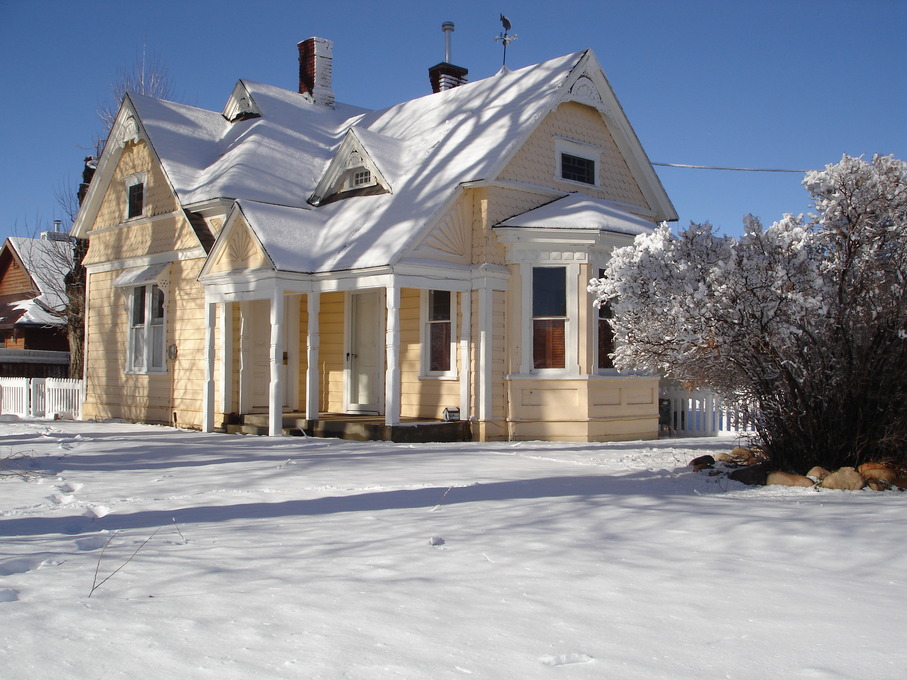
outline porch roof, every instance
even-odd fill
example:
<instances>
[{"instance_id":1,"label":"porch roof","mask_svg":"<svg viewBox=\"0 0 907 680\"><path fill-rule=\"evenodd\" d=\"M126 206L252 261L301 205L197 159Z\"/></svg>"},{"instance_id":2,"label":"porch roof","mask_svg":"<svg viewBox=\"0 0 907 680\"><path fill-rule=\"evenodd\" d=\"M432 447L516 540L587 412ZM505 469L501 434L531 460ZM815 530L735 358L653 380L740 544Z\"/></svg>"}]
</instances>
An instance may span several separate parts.
<instances>
[{"instance_id":1,"label":"porch roof","mask_svg":"<svg viewBox=\"0 0 907 680\"><path fill-rule=\"evenodd\" d=\"M499 223L495 227L516 227L542 229L590 230L635 235L653 232L655 225L651 221L635 214L615 203L595 198L582 194L574 193Z\"/></svg>"}]
</instances>

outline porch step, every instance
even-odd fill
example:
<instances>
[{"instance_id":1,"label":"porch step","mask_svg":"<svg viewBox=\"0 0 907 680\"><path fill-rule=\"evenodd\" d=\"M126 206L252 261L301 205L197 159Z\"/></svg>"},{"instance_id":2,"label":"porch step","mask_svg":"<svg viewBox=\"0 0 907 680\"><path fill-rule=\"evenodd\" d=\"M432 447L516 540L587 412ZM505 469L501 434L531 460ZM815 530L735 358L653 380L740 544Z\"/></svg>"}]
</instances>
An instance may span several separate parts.
<instances>
[{"instance_id":1,"label":"porch step","mask_svg":"<svg viewBox=\"0 0 907 680\"><path fill-rule=\"evenodd\" d=\"M292 413L282 415L283 434L293 436L305 436L365 441L391 441L401 443L456 442L472 440L469 421L452 422L409 419L399 425L387 426L381 417L330 415L315 421L308 421L303 414ZM226 425L226 432L234 434L269 435L268 414L249 414L242 417L242 423Z\"/></svg>"}]
</instances>

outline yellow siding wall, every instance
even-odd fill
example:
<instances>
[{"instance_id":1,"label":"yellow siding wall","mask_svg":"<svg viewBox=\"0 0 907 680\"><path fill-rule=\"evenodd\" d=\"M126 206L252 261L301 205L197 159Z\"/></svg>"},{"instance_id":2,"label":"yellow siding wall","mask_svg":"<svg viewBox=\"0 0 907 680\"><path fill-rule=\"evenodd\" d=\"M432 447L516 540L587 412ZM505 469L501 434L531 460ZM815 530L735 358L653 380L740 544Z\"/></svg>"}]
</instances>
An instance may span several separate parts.
<instances>
[{"instance_id":1,"label":"yellow siding wall","mask_svg":"<svg viewBox=\"0 0 907 680\"><path fill-rule=\"evenodd\" d=\"M658 378L591 377L586 379L569 380L517 379L509 383L512 414L509 424L511 440L608 441L657 438L658 428L657 404L658 394Z\"/></svg>"},{"instance_id":2,"label":"yellow siding wall","mask_svg":"<svg viewBox=\"0 0 907 680\"><path fill-rule=\"evenodd\" d=\"M176 360L167 358L165 374L127 374L124 369L127 363L129 312L129 289L114 288L112 284L121 271L92 273L90 281L87 326L88 341L86 349L87 369L86 400L84 411L86 418L118 417L142 422L171 423L188 427L200 427L204 384L204 355L205 333L203 287L195 281L204 260L197 259L171 263L169 267L169 283L165 291L165 347L177 346Z\"/></svg>"},{"instance_id":3,"label":"yellow siding wall","mask_svg":"<svg viewBox=\"0 0 907 680\"><path fill-rule=\"evenodd\" d=\"M401 294L400 321L401 338L400 353L401 405L401 416L432 419L442 419L444 408L460 406L459 380L434 377L422 377L421 316L421 292L417 289L402 289ZM460 306L457 302L460 296L453 293L452 298L456 306L454 313L457 317L457 328L460 328ZM460 375L458 343L452 357Z\"/></svg>"},{"instance_id":4,"label":"yellow siding wall","mask_svg":"<svg viewBox=\"0 0 907 680\"><path fill-rule=\"evenodd\" d=\"M568 102L561 105L541 123L501 173L500 178L548 186L567 192L577 191L576 183L565 182L556 177L555 138L559 137L600 148L602 153L599 171L600 190L593 187L582 187L583 192L598 198L623 202L649 208L648 204L611 135L600 113L593 108L573 102Z\"/></svg>"},{"instance_id":5,"label":"yellow siding wall","mask_svg":"<svg viewBox=\"0 0 907 680\"><path fill-rule=\"evenodd\" d=\"M319 325L321 339L319 351L320 387L320 410L335 413L343 412L344 404L343 392L345 363L344 352L344 293L340 292L322 293L320 302Z\"/></svg>"}]
</instances>

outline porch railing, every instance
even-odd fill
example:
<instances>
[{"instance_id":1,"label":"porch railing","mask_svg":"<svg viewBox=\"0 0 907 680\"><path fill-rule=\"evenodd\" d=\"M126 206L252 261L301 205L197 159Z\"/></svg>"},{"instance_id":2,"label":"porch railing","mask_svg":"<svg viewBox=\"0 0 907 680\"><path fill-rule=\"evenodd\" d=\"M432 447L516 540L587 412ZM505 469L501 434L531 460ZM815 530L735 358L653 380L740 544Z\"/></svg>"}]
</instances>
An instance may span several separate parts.
<instances>
[{"instance_id":1,"label":"porch railing","mask_svg":"<svg viewBox=\"0 0 907 680\"><path fill-rule=\"evenodd\" d=\"M57 417L65 414L80 420L83 395L82 380L46 378L0 378L0 414L9 414L21 417Z\"/></svg>"}]
</instances>

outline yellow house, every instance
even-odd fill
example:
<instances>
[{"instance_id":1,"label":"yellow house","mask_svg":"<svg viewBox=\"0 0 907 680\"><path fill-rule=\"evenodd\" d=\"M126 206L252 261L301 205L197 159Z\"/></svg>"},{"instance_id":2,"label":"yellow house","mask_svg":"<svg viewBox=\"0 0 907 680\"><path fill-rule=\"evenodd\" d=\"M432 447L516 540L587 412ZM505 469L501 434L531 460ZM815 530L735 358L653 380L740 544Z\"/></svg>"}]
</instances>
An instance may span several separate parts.
<instances>
[{"instance_id":1,"label":"yellow house","mask_svg":"<svg viewBox=\"0 0 907 680\"><path fill-rule=\"evenodd\" d=\"M617 374L611 366L607 311L594 308L585 284L606 264L610 251L676 214L592 51L586 50L465 85L465 69L450 66L456 78L432 77L436 92L377 112L335 103L330 81L331 42L314 37L300 43L300 89L293 92L240 79L221 113L134 95L126 96L72 233L87 240L86 417L113 417L213 430L258 412L272 435L282 434L289 413L311 426L333 414L379 416L387 427L414 420L437 421L456 412L475 440L597 441L657 437L657 378Z\"/></svg>"}]
</instances>

